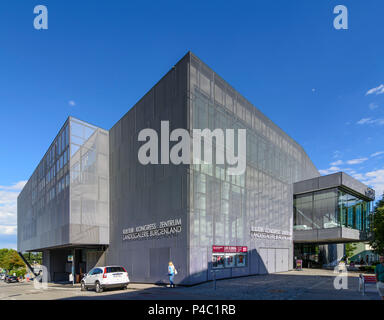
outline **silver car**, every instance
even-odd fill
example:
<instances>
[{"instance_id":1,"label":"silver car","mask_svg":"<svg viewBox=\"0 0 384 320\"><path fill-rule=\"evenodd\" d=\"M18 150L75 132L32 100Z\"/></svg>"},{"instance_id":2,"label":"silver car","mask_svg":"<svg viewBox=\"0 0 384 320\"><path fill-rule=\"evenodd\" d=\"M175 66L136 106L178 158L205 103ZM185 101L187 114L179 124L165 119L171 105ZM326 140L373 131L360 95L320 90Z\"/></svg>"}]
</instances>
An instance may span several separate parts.
<instances>
[{"instance_id":1,"label":"silver car","mask_svg":"<svg viewBox=\"0 0 384 320\"><path fill-rule=\"evenodd\" d=\"M129 277L127 272L124 267L120 266L106 266L102 267L96 267L90 270L88 274L85 275L81 281L81 291L85 291L90 288L94 289L98 293L102 292L106 288L117 288L126 289L129 283Z\"/></svg>"}]
</instances>

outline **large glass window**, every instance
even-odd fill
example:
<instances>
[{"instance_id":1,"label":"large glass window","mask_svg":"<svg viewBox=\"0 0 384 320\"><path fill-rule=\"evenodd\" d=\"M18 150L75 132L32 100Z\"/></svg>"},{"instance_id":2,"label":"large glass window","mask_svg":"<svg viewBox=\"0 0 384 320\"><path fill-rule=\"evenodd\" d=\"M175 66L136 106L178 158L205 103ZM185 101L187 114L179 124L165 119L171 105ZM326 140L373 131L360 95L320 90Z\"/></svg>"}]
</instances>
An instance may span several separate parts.
<instances>
[{"instance_id":1,"label":"large glass window","mask_svg":"<svg viewBox=\"0 0 384 320\"><path fill-rule=\"evenodd\" d=\"M370 204L371 203L338 189L328 189L295 196L294 201L294 230L300 230L330 228L341 226L357 229L362 231L369 230L369 221L368 217L370 210Z\"/></svg>"}]
</instances>

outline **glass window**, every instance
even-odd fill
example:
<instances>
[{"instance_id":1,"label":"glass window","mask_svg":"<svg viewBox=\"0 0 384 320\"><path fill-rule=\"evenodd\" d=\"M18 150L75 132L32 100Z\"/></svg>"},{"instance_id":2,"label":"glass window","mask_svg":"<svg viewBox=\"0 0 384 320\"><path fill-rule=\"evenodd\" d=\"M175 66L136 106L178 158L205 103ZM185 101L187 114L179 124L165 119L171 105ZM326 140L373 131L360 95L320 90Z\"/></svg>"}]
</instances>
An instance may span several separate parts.
<instances>
[{"instance_id":1,"label":"glass window","mask_svg":"<svg viewBox=\"0 0 384 320\"><path fill-rule=\"evenodd\" d=\"M207 76L200 72L200 89L209 96L210 96L211 88L211 84L210 80Z\"/></svg>"},{"instance_id":2,"label":"glass window","mask_svg":"<svg viewBox=\"0 0 384 320\"><path fill-rule=\"evenodd\" d=\"M126 272L125 271L122 267L116 266L118 267L106 267L106 273L122 272Z\"/></svg>"},{"instance_id":3,"label":"glass window","mask_svg":"<svg viewBox=\"0 0 384 320\"><path fill-rule=\"evenodd\" d=\"M226 254L225 257L225 267L228 268L233 267L235 266L236 258L235 254Z\"/></svg>"},{"instance_id":4,"label":"glass window","mask_svg":"<svg viewBox=\"0 0 384 320\"><path fill-rule=\"evenodd\" d=\"M225 258L224 254L215 254L213 255L212 256L212 268L218 269L220 268L224 268L224 264Z\"/></svg>"},{"instance_id":5,"label":"glass window","mask_svg":"<svg viewBox=\"0 0 384 320\"><path fill-rule=\"evenodd\" d=\"M247 255L245 254L237 254L236 257L236 266L239 267L245 267L246 265L246 259Z\"/></svg>"}]
</instances>

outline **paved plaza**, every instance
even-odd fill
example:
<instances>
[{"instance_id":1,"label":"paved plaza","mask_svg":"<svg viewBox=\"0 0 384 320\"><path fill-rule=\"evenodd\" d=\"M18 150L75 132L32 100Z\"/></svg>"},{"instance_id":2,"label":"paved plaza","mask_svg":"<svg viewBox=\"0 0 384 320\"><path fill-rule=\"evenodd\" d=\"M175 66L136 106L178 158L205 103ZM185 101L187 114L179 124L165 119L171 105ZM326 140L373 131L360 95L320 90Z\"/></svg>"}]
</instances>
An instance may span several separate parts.
<instances>
[{"instance_id":1,"label":"paved plaza","mask_svg":"<svg viewBox=\"0 0 384 320\"><path fill-rule=\"evenodd\" d=\"M189 287L181 287L171 288L148 284L131 283L127 290L107 290L100 294L96 294L93 290L82 292L79 286L50 284L46 290L35 289L32 283L25 283L7 284L0 281L0 300L53 300L60 299L71 300L108 299L129 300L133 299L144 300L258 300L380 300L374 285L367 286L367 293L363 296L358 290L358 273L348 272L348 289L335 290L334 285L335 273L329 270L311 269L305 269L301 271L292 271L275 274L251 276L221 280L217 281L215 290L213 281Z\"/></svg>"}]
</instances>

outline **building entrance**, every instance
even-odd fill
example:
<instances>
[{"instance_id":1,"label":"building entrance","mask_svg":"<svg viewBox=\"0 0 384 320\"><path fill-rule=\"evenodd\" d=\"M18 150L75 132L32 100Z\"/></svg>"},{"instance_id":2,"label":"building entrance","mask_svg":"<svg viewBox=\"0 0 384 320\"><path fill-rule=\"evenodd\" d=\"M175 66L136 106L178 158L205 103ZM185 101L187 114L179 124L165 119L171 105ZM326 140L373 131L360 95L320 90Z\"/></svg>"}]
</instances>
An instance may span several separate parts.
<instances>
[{"instance_id":1,"label":"building entrance","mask_svg":"<svg viewBox=\"0 0 384 320\"><path fill-rule=\"evenodd\" d=\"M295 244L294 247L294 253L295 261L298 260L302 260L302 266L305 268L321 268L324 262L324 259L321 252L319 245L313 244Z\"/></svg>"}]
</instances>

